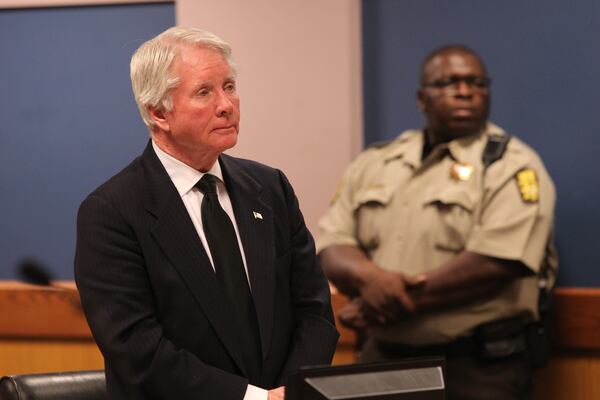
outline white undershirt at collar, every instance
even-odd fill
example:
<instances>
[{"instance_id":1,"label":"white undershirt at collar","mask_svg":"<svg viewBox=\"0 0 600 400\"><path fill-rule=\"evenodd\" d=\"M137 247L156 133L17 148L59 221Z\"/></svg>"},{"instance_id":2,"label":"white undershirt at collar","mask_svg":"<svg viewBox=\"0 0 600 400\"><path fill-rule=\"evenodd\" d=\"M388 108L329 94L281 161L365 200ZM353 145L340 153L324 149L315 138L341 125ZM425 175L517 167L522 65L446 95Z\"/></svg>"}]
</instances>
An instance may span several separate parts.
<instances>
[{"instance_id":1,"label":"white undershirt at collar","mask_svg":"<svg viewBox=\"0 0 600 400\"><path fill-rule=\"evenodd\" d=\"M186 208L214 269L214 264L210 250L204 233L201 215L201 205L203 197L203 193L194 186L205 173L199 171L171 156L158 147L159 146L152 140L152 145L155 152L177 190ZM247 277L248 279L247 265L244 251L230 198L225 187L221 168L218 160L206 173L214 175L218 178L217 185L217 191L219 202L233 223Z\"/></svg>"}]
</instances>

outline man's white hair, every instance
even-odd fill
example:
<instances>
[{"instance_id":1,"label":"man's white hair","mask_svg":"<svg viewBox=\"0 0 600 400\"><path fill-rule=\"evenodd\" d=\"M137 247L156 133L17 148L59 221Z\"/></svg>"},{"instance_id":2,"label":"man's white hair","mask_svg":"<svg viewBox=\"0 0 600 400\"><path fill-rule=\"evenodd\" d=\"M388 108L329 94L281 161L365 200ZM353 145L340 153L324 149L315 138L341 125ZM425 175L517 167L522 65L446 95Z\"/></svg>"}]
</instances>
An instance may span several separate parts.
<instances>
[{"instance_id":1,"label":"man's white hair","mask_svg":"<svg viewBox=\"0 0 600 400\"><path fill-rule=\"evenodd\" d=\"M229 44L213 33L195 28L173 27L142 44L132 56L130 66L130 75L134 96L142 118L147 127L152 131L154 127L148 108L152 107L169 112L172 108L172 100L169 92L179 84L180 78L170 71L172 62L184 46L197 46L211 49L222 55L235 75L235 66L231 56L231 48Z\"/></svg>"}]
</instances>

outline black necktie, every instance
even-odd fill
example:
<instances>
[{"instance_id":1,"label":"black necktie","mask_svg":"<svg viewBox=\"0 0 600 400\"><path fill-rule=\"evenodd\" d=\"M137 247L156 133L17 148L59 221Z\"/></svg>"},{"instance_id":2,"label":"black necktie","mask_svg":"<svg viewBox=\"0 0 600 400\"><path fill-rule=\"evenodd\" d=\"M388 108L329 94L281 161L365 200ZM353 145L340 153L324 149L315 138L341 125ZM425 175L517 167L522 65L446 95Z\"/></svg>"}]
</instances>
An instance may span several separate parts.
<instances>
[{"instance_id":1,"label":"black necktie","mask_svg":"<svg viewBox=\"0 0 600 400\"><path fill-rule=\"evenodd\" d=\"M222 287L231 303L235 318L235 322L239 328L241 334L239 339L241 344L244 362L249 376L250 383L259 384L261 365L261 351L256 313L236 235L232 222L227 214L220 205L216 190L217 177L206 173L195 186L204 194L201 207L201 215L204 231L212 257L218 282Z\"/></svg>"}]
</instances>

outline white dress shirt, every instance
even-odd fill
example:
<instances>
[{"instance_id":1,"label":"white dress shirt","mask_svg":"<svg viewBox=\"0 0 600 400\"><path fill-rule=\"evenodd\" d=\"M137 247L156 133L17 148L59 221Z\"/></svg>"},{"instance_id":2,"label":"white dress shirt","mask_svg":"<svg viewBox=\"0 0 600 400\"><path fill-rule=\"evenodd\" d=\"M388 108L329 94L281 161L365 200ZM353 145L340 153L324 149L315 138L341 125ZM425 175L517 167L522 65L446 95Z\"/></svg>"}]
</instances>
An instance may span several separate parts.
<instances>
[{"instance_id":1,"label":"white dress shirt","mask_svg":"<svg viewBox=\"0 0 600 400\"><path fill-rule=\"evenodd\" d=\"M214 270L215 267L203 228L201 213L201 204L204 196L202 192L194 186L200 180L205 173L199 171L178 160L161 150L153 140L152 144L155 152L181 197ZM248 272L245 255L231 202L224 183L223 176L218 160L206 173L211 174L217 177L217 192L219 203L231 220L235 231L247 278L248 278ZM243 400L267 400L268 396L268 392L263 389L249 384Z\"/></svg>"}]
</instances>

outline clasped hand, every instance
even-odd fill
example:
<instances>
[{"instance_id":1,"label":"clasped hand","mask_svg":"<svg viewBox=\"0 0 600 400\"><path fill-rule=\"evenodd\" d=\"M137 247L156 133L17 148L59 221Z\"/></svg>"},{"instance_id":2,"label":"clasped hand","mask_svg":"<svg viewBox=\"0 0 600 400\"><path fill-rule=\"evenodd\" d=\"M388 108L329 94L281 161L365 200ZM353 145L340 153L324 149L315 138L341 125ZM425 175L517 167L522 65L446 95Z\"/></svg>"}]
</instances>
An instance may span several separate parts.
<instances>
[{"instance_id":1,"label":"clasped hand","mask_svg":"<svg viewBox=\"0 0 600 400\"><path fill-rule=\"evenodd\" d=\"M406 318L416 312L416 306L409 292L423 286L426 282L426 277L422 275L411 277L398 272L387 271L373 264L362 274L361 283L358 289L361 294L338 312L341 323L350 328L360 330L369 326L386 324Z\"/></svg>"}]
</instances>

